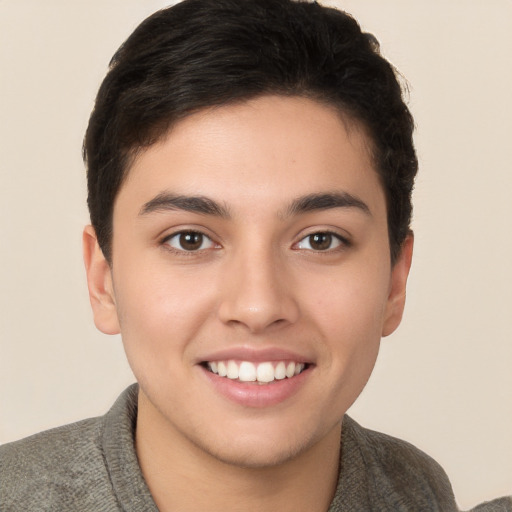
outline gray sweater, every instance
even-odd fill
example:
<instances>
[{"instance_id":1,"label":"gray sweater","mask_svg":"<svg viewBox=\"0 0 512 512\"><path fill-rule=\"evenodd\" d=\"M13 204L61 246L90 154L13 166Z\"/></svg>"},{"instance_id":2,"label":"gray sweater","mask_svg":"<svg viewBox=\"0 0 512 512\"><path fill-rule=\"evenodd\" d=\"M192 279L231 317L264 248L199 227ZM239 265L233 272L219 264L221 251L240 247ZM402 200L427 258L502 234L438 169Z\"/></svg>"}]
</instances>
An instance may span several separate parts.
<instances>
[{"instance_id":1,"label":"gray sweater","mask_svg":"<svg viewBox=\"0 0 512 512\"><path fill-rule=\"evenodd\" d=\"M5 512L19 511L98 512L158 512L140 470L134 446L134 435L137 411L137 386L133 385L123 392L106 416L87 420L44 432L0 447L0 511ZM457 510L450 484L442 468L429 457L408 443L363 428L346 416L343 421L341 467L336 493L328 512L396 511L435 511L448 512ZM480 512L501 512L512 511L512 499L503 498L473 510Z\"/></svg>"}]
</instances>

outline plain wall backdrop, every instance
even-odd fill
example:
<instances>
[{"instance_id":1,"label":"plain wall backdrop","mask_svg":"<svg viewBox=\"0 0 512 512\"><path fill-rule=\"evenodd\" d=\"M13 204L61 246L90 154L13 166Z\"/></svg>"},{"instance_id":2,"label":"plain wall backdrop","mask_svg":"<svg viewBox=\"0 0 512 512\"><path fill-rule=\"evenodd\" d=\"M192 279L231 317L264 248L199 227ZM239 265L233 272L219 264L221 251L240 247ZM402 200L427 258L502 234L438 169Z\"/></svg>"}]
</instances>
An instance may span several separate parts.
<instances>
[{"instance_id":1,"label":"plain wall backdrop","mask_svg":"<svg viewBox=\"0 0 512 512\"><path fill-rule=\"evenodd\" d=\"M512 122L512 1L506 0L471 1L467 0L342 0L327 3L350 11L381 43L382 51L409 81L410 105L417 124L416 144L421 165L414 198L416 246L404 321L396 334L384 340L374 375L350 414L364 425L410 441L437 459L450 476L461 508L512 492L512 163L511 152ZM112 54L143 18L167 3L155 0L0 0L0 442L11 441L50 427L104 413L124 387L133 381L118 336L106 337L95 330L90 311L81 254L81 230L88 221L81 143L96 92Z\"/></svg>"}]
</instances>

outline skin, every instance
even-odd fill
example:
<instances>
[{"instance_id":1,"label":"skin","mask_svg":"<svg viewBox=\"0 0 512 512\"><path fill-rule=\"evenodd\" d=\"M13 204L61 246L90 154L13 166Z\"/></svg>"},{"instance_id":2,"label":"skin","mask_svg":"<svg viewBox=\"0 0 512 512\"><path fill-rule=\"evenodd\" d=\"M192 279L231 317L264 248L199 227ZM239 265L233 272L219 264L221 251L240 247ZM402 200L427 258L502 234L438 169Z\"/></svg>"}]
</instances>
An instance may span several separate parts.
<instances>
[{"instance_id":1,"label":"skin","mask_svg":"<svg viewBox=\"0 0 512 512\"><path fill-rule=\"evenodd\" d=\"M180 121L165 138L138 155L114 203L112 266L104 259L91 226L84 230L84 252L91 302L97 327L108 334L121 332L127 356L140 387L136 447L143 473L160 510L240 510L242 505L250 510L327 510L336 487L342 417L364 387L373 369L382 336L392 333L401 321L412 252L412 237L407 238L396 264L390 265L385 196L373 166L366 135L355 123L344 120L335 110L306 98L265 96L244 103L202 111ZM275 404L259 406L240 404L219 393L201 362L235 348L248 352L290 350L310 363L294 393ZM217 204L223 215L165 207L164 194L206 197ZM356 200L356 205L290 210L290 205L309 194L336 194ZM185 250L177 233L185 231L204 233L199 250ZM314 245L313 233L334 233L325 245Z\"/></svg>"}]
</instances>

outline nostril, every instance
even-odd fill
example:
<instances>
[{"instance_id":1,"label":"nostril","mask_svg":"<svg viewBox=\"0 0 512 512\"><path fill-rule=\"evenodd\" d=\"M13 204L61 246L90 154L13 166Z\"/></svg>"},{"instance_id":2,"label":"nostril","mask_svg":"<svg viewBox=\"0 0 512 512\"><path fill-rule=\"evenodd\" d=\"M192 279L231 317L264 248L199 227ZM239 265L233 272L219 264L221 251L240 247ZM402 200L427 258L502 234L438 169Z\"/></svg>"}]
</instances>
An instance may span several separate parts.
<instances>
[{"instance_id":1,"label":"nostril","mask_svg":"<svg viewBox=\"0 0 512 512\"><path fill-rule=\"evenodd\" d=\"M254 280L236 284L226 285L218 311L219 319L225 324L234 327L243 326L253 333L257 333L269 328L283 327L287 324L296 322L299 316L298 307L290 291L285 287L280 287L269 277L269 282L262 284Z\"/></svg>"}]
</instances>

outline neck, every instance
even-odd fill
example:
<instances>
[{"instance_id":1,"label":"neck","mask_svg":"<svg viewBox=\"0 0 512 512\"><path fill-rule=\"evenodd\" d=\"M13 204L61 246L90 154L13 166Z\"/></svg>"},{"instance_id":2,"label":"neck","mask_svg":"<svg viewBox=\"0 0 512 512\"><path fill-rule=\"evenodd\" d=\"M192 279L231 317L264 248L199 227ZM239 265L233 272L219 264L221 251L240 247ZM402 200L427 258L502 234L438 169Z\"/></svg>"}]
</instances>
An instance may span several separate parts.
<instances>
[{"instance_id":1,"label":"neck","mask_svg":"<svg viewBox=\"0 0 512 512\"><path fill-rule=\"evenodd\" d=\"M191 443L186 442L171 429L167 428L158 415L146 402L140 392L136 436L136 449L142 472L155 502L160 512L179 510L183 512L206 510L210 512L228 512L246 509L254 512L305 510L312 512L327 512L335 492L338 478L341 426L337 426L323 438L303 452L281 464L255 468L242 467L223 462Z\"/></svg>"}]
</instances>

